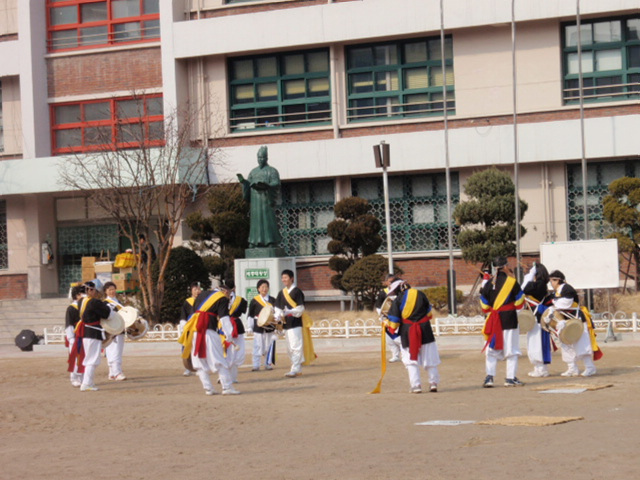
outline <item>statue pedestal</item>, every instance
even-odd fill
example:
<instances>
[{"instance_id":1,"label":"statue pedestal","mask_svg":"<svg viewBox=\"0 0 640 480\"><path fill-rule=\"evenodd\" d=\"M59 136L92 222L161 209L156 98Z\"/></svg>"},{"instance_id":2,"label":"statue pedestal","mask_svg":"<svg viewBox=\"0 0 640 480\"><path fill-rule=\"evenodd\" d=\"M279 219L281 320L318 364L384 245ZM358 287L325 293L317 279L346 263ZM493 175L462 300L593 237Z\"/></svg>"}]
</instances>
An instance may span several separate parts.
<instances>
[{"instance_id":1,"label":"statue pedestal","mask_svg":"<svg viewBox=\"0 0 640 480\"><path fill-rule=\"evenodd\" d=\"M279 291L283 288L281 281L281 274L282 270L289 269L296 273L296 265L295 258L291 257L273 257L271 258L252 258L236 259L234 263L235 275L236 293L249 301L257 294L257 284L260 279L265 279L269 281L270 287L270 294L275 297ZM264 249L253 249L254 250L270 250L266 248ZM248 249L247 253L252 249Z\"/></svg>"},{"instance_id":2,"label":"statue pedestal","mask_svg":"<svg viewBox=\"0 0 640 480\"><path fill-rule=\"evenodd\" d=\"M280 247L259 247L255 248L249 248L245 250L245 259L257 259L261 258L264 259L278 257L285 257L285 251Z\"/></svg>"}]
</instances>

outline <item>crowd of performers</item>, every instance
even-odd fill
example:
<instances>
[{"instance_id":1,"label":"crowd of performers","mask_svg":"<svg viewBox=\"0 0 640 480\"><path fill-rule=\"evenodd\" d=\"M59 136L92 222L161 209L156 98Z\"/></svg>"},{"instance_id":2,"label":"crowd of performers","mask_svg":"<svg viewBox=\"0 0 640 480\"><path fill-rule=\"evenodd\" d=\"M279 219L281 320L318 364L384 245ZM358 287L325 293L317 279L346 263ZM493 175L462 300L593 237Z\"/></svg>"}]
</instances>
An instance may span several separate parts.
<instances>
[{"instance_id":1,"label":"crowd of performers","mask_svg":"<svg viewBox=\"0 0 640 480\"><path fill-rule=\"evenodd\" d=\"M565 275L557 270L549 273L543 264L535 263L519 285L504 256L492 261L494 272L484 271L480 293L481 306L486 317L482 332L486 341L484 348L486 376L482 387L489 388L494 386L498 361L506 361L505 387L524 385L517 376L520 343L519 312L531 311L536 319L527 335L527 354L534 369L527 374L532 377L548 377L552 351L559 345L567 370L560 375L567 377L580 376L589 377L596 373L594 362L603 356L596 342L592 319L587 309L580 306L577 291L566 282ZM422 393L421 369L428 371L429 392L437 392L439 381L438 367L440 360L430 321L432 317L431 307L425 294L392 274L386 280L386 287L377 298L376 307L381 317L391 353L390 362L402 361L408 371L411 393ZM573 330L579 329L569 342L561 333L570 323Z\"/></svg>"},{"instance_id":2,"label":"crowd of performers","mask_svg":"<svg viewBox=\"0 0 640 480\"><path fill-rule=\"evenodd\" d=\"M249 303L235 292L233 281L228 281L213 290L202 290L198 282L190 285L191 296L185 300L181 310L181 318L178 326L185 376L197 374L207 395L218 394L211 379L211 373L217 373L222 395L236 395L240 393L234 386L238 379L238 369L245 361L245 328L241 316L247 314L248 325L254 333L252 358L253 366L252 371L273 370L275 362L276 335L285 336L291 367L284 377L293 378L302 375L302 366L311 364L316 358L310 333L311 321L305 309L304 293L296 286L294 272L285 269L280 276L284 287L275 298L269 294L270 285L267 280L260 280L257 285L258 293ZM88 282L82 286L74 287L71 293L73 301L67 310L65 331L69 354L70 383L82 391L98 391L95 381L95 371L100 362L103 346L109 366L109 380L121 381L127 378L122 371L124 334L107 337L100 320L108 318L112 311L118 311L123 307L115 297L115 284L108 282L104 287L104 301L94 282ZM271 312L270 318L259 326L258 317L265 308Z\"/></svg>"},{"instance_id":3,"label":"crowd of performers","mask_svg":"<svg viewBox=\"0 0 640 480\"><path fill-rule=\"evenodd\" d=\"M310 364L316 358L310 333L311 321L305 309L304 293L296 286L293 272L285 269L280 276L284 287L275 298L270 295L269 281L262 279L257 284L258 294L248 302L236 293L233 281L227 281L217 288L203 291L197 282L190 285L190 296L183 304L178 328L185 376L198 375L206 395L218 394L210 375L215 373L223 395L237 395L238 368L245 362L245 326L241 318L245 313L249 328L253 331L252 371L274 370L276 338L285 337L291 366L284 376L292 379L302 374L302 366ZM493 271L484 271L480 293L481 307L486 316L483 332L486 342L484 347L486 376L482 387L493 387L499 360L506 363L505 387L524 385L517 377L519 355L519 313L531 311L536 320L527 335L528 357L534 369L527 374L532 377L548 377L552 351L559 345L567 369L561 376L593 376L596 372L594 361L603 356L596 342L591 318L587 309L580 306L577 291L566 282L564 274L557 270L549 273L541 263L534 264L520 285L502 256L493 261ZM428 391L437 393L440 380L438 368L441 361L431 325L432 308L426 295L397 276L389 275L376 301L376 307L383 323L383 336L391 352L390 363L402 361L407 371L412 394L423 392L421 371L426 370L428 377ZM72 289L73 303L67 308L65 333L69 349L70 383L82 391L96 391L95 372L104 349L109 367L109 380L120 381L127 379L122 370L124 334L111 336L106 346L101 320L123 307L116 297L116 285L109 281L104 287L104 301L93 282ZM565 341L560 333L571 321L580 330L571 342Z\"/></svg>"}]
</instances>

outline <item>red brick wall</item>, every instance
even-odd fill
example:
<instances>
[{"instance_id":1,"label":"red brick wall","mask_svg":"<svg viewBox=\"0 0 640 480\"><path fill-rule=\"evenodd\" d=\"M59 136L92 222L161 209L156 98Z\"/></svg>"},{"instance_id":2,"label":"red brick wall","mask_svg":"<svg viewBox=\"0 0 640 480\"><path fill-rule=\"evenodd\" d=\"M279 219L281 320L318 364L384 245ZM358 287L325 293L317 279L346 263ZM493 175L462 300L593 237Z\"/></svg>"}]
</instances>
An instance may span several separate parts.
<instances>
[{"instance_id":1,"label":"red brick wall","mask_svg":"<svg viewBox=\"0 0 640 480\"><path fill-rule=\"evenodd\" d=\"M19 299L26 299L28 290L28 282L26 274L18 274L14 275L0 275L0 300Z\"/></svg>"},{"instance_id":2,"label":"red brick wall","mask_svg":"<svg viewBox=\"0 0 640 480\"><path fill-rule=\"evenodd\" d=\"M245 145L256 145L328 139L333 138L333 130L329 125L326 130L320 130L292 133L282 129L280 134L274 134L264 135L257 131L255 135L218 139L212 142L212 146L221 147L229 147ZM444 121L419 122L414 123L402 123L356 128L340 129L341 138L347 138L371 135L380 135L442 130L444 126ZM566 110L518 115L518 123L539 123L575 119L579 118L579 109ZM453 118L448 120L448 128L467 128L483 126L509 125L513 123L513 115L502 115L504 116L484 117L457 120ZM633 115L638 113L637 105L614 106L586 108L585 113L585 118L594 118L624 115Z\"/></svg>"},{"instance_id":3,"label":"red brick wall","mask_svg":"<svg viewBox=\"0 0 640 480\"><path fill-rule=\"evenodd\" d=\"M444 256L440 258L434 258L398 260L394 263L403 270L402 278L415 287L430 287L446 285L446 277L449 266L449 258ZM333 288L330 283L330 278L334 273L325 265L306 266L302 265L297 267L297 284L304 291L329 290ZM471 265L457 257L454 261L454 269L456 273L456 285L473 285L479 274L480 266ZM525 274L533 262L540 259L536 256L523 257L522 262L525 266ZM511 258L509 264L513 269L515 266L515 259Z\"/></svg>"},{"instance_id":4,"label":"red brick wall","mask_svg":"<svg viewBox=\"0 0 640 480\"><path fill-rule=\"evenodd\" d=\"M48 74L48 97L54 97L100 93L115 91L131 91L162 87L161 58L160 47L129 50L51 58L47 60Z\"/></svg>"}]
</instances>

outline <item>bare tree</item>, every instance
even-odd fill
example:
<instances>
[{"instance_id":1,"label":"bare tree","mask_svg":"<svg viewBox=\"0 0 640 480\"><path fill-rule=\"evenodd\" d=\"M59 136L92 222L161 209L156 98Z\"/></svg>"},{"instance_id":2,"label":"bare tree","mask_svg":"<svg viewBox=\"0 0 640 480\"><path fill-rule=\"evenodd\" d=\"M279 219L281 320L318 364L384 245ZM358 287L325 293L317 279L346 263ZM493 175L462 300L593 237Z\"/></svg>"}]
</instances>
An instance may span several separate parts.
<instances>
[{"instance_id":1,"label":"bare tree","mask_svg":"<svg viewBox=\"0 0 640 480\"><path fill-rule=\"evenodd\" d=\"M186 210L196 199L200 191L200 186L208 184L208 164L217 158L214 151L205 144L193 140L198 114L192 110L165 112L163 122L150 122L148 98L143 95L134 95L133 102L126 103L122 108L138 108L137 118L133 113L116 114L116 127L84 129L84 145L93 145L95 150L88 153L77 153L64 158L59 167L63 184L69 189L82 192L118 224L121 234L130 240L134 255L142 254L139 235L144 234L149 242L153 236L157 239L157 253L158 267L157 276L153 275L151 258L139 266L142 307L149 320L156 321L159 317L165 286L164 278L170 251Z\"/></svg>"}]
</instances>

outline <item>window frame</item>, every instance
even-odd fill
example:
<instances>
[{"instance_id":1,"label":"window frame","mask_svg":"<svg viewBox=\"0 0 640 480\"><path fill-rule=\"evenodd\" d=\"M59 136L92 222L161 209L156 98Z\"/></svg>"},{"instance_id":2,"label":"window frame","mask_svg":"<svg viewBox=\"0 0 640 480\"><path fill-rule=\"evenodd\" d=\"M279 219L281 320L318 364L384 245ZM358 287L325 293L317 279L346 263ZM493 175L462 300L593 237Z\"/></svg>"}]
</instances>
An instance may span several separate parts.
<instances>
[{"instance_id":1,"label":"window frame","mask_svg":"<svg viewBox=\"0 0 640 480\"><path fill-rule=\"evenodd\" d=\"M139 43L149 43L160 39L159 13L145 13L144 8L145 0L139 0L140 15L118 18L114 19L112 5L115 0L46 0L47 44L49 53L91 49L119 45L127 45ZM89 22L82 22L82 6L94 3L106 3L107 11L107 19ZM52 25L52 19L53 8L76 7L76 22L59 25ZM106 42L94 43L82 45L82 29L105 27L107 27L106 33L100 35L106 35ZM138 22L140 37L132 40L118 40L119 33L115 31L116 26ZM72 31L75 30L75 45L67 47L57 48L53 37L56 32ZM158 22L157 27L145 27L145 22Z\"/></svg>"},{"instance_id":2,"label":"window frame","mask_svg":"<svg viewBox=\"0 0 640 480\"><path fill-rule=\"evenodd\" d=\"M255 131L275 129L302 128L331 124L333 115L331 97L332 93L331 72L328 47L306 50L286 51L261 55L230 57L227 64L228 70L229 104L229 127L231 132ZM292 55L304 55L305 73L288 74L284 73L284 58ZM290 99L285 98L285 82L300 80L305 82L305 92L303 97ZM308 56L320 52L326 55L327 70L320 72L308 72L309 62ZM258 76L258 62L269 58L275 58L276 75L265 77ZM277 98L273 100L259 101L258 86L267 84L276 83L277 93ZM252 61L252 78L235 78L235 70L234 63L243 61ZM326 79L328 87L326 95L313 96L309 94L309 82L318 79ZM235 91L239 87L253 86L253 102L239 103L234 100ZM304 105L304 112L290 113L286 112L287 107L295 107ZM317 104L326 104L327 108L320 110L310 110L310 107ZM272 114L260 115L260 110L276 108L276 112ZM253 110L253 115L244 116L240 113L246 110ZM320 114L326 114L328 118L316 119L311 117ZM305 117L301 122L295 119L300 116ZM264 118L263 122L255 120ZM269 121L276 118L275 122Z\"/></svg>"},{"instance_id":3,"label":"window frame","mask_svg":"<svg viewBox=\"0 0 640 480\"><path fill-rule=\"evenodd\" d=\"M52 154L56 155L118 149L124 149L163 146L166 140L149 140L150 124L157 122L162 122L164 127L164 114L149 115L149 101L153 99L162 98L162 94L153 94L137 97L131 96L73 102L50 104L51 138ZM118 141L119 125L132 125L134 124L143 124L145 131L145 142L131 141ZM130 100L142 100L144 112L142 116L119 119L117 110L119 102L127 101ZM86 134L86 128L107 127L111 129L111 143L93 144L87 143ZM60 131L80 129L81 133L81 146L58 147L56 134ZM67 123L56 123L56 109L60 107L71 106L80 106L81 119ZM86 120L86 105L109 103L109 119Z\"/></svg>"},{"instance_id":4,"label":"window frame","mask_svg":"<svg viewBox=\"0 0 640 480\"><path fill-rule=\"evenodd\" d=\"M412 175L394 175L389 177L390 183L399 178L403 195L390 198L389 203L391 214L391 227L393 250L399 252L444 251L448 249L448 234L440 238L439 232L448 230L448 221L447 212L441 210L444 205L446 209L447 198L445 173L421 173ZM384 221L385 211L382 179L378 177L364 177L352 179L351 190L352 196L359 196L359 182L366 181L375 182L377 190L377 198L371 199L364 196L372 207L371 213L381 219L382 227L380 234L384 238L379 250L387 249L386 226ZM418 205L433 205L434 221L429 223L416 223L414 207ZM459 172L451 172L452 186L451 199L453 209L460 202ZM414 194L412 182L417 178L431 183L432 195L422 195ZM431 249L420 248L420 242L425 243L425 238L436 247ZM459 248L457 244L457 234L460 228L453 224L454 236L454 248ZM393 220L400 217L401 224ZM444 190L439 186L443 184Z\"/></svg>"},{"instance_id":5,"label":"window frame","mask_svg":"<svg viewBox=\"0 0 640 480\"><path fill-rule=\"evenodd\" d=\"M347 122L352 123L376 121L404 118L418 118L443 115L442 85L430 86L419 88L406 88L407 71L423 68L427 69L427 78L431 78L432 68L442 68L442 62L440 58L433 60L429 59L413 62L406 61L404 46L425 41L427 53L429 49L429 43L435 41L440 42L440 36L413 38L396 41L352 45L345 47L345 65L347 96ZM377 48L395 46L396 64L387 63L379 65L370 65L358 67L351 65L351 51L368 48L372 49L372 58L376 58L373 50ZM446 45L450 44L451 57L445 59L445 72L441 73L446 84L449 68L453 80L451 84L447 84L447 112L451 115L455 115L455 84L453 42L453 35L445 35L445 56L447 49ZM376 91L376 73L396 73L398 89ZM372 91L357 93L353 93L352 82L352 76L366 74L371 73ZM405 100L411 95L427 95L427 102L418 102L414 105L422 105L426 103L430 105L426 110L412 111L407 108L413 104ZM388 99L395 97L397 103L389 105L379 105L375 103L379 99ZM358 106L356 102L371 99L371 106ZM358 110L365 112L360 115L356 114ZM431 108L440 105L439 109ZM433 100L433 96L441 97ZM373 113L365 113L370 109Z\"/></svg>"},{"instance_id":6,"label":"window frame","mask_svg":"<svg viewBox=\"0 0 640 480\"><path fill-rule=\"evenodd\" d=\"M621 40L605 42L596 42L593 38L593 32L591 43L585 44L582 38L581 52L583 56L590 54L593 66L597 65L596 56L597 52L609 50L621 50L621 68L614 70L603 70L599 71L595 67L592 72L582 73L584 101L589 102L623 101L640 97L640 67L629 67L629 59L631 47L636 47L640 49L640 38L631 41L627 37L627 24L629 20L640 20L640 15L631 15L627 16L589 19L581 22L581 30L588 26L593 30L593 24L621 21ZM563 79L562 99L565 105L579 104L579 88L577 82L579 82L579 73L569 73L569 55L577 55L577 40L575 46L568 46L567 27L577 27L577 22L563 22L561 26ZM620 77L620 83L596 85L598 79L605 79L609 77ZM598 93L598 90L609 90L617 87L621 88L621 92L610 92ZM638 76L637 85L633 86L630 77L634 75ZM582 58L577 60L582 62Z\"/></svg>"}]
</instances>

